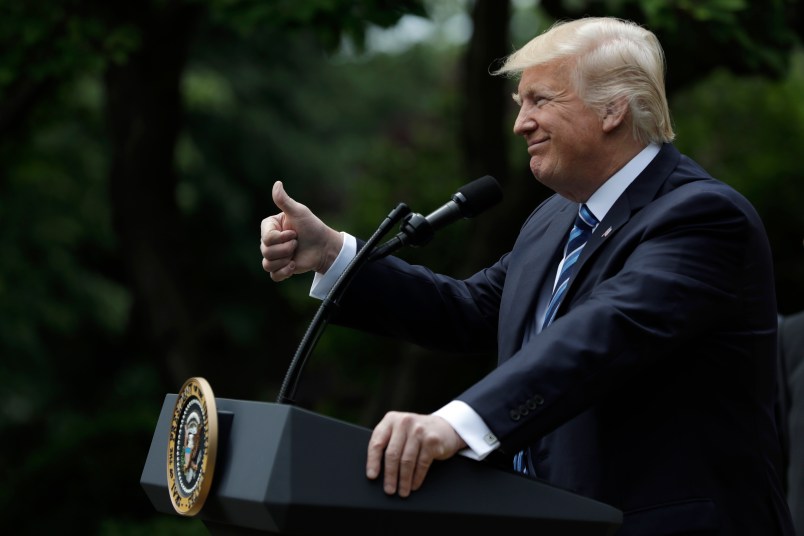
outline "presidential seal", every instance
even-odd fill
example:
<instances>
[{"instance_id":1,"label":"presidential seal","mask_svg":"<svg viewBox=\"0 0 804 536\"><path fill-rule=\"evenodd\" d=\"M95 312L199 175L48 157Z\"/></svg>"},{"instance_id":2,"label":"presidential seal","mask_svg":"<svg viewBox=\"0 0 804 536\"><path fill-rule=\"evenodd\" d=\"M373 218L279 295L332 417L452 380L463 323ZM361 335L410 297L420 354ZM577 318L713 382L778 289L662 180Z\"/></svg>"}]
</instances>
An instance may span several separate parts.
<instances>
[{"instance_id":1,"label":"presidential seal","mask_svg":"<svg viewBox=\"0 0 804 536\"><path fill-rule=\"evenodd\" d=\"M215 400L209 383L202 377L193 377L186 381L178 394L173 413L169 435L167 458L167 471L168 487L172 503L177 513L188 516L193 516L201 510L211 487L216 457L218 436L218 421Z\"/></svg>"}]
</instances>

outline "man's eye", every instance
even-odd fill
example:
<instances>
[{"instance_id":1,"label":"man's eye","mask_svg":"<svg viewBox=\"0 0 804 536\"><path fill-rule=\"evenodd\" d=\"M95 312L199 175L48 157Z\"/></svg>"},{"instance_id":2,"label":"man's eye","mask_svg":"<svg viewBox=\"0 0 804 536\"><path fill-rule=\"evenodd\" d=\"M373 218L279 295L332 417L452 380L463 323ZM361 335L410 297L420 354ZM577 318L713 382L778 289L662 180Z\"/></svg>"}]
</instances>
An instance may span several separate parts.
<instances>
[{"instance_id":1,"label":"man's eye","mask_svg":"<svg viewBox=\"0 0 804 536\"><path fill-rule=\"evenodd\" d=\"M524 98L520 95L515 93L511 95L515 104L520 108L525 105L532 106L539 108L545 105L550 101L547 97L539 95L526 95Z\"/></svg>"}]
</instances>

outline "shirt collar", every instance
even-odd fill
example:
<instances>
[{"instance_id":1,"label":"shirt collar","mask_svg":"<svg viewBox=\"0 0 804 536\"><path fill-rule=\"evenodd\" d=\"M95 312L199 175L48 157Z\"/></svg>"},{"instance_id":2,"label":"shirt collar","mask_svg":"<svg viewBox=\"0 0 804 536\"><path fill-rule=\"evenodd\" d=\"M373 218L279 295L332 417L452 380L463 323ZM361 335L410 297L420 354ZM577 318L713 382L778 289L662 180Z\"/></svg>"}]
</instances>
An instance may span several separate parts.
<instances>
[{"instance_id":1,"label":"shirt collar","mask_svg":"<svg viewBox=\"0 0 804 536\"><path fill-rule=\"evenodd\" d=\"M623 167L601 185L586 202L587 207L594 214L598 221L602 221L606 214L621 195L639 174L643 171L659 152L660 146L656 143L650 143Z\"/></svg>"}]
</instances>

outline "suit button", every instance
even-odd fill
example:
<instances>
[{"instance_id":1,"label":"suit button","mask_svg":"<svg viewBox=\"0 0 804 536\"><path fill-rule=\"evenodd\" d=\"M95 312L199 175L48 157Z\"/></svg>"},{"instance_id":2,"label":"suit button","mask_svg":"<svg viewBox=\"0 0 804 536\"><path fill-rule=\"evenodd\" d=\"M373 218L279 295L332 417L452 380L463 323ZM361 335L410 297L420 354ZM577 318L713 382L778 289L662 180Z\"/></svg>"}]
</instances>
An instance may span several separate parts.
<instances>
[{"instance_id":1,"label":"suit button","mask_svg":"<svg viewBox=\"0 0 804 536\"><path fill-rule=\"evenodd\" d=\"M521 414L515 409L514 409L510 411L509 415L512 420L517 421L521 419Z\"/></svg>"},{"instance_id":2,"label":"suit button","mask_svg":"<svg viewBox=\"0 0 804 536\"><path fill-rule=\"evenodd\" d=\"M538 406L542 405L544 402L544 400L542 396L538 395L534 395L531 400Z\"/></svg>"},{"instance_id":3,"label":"suit button","mask_svg":"<svg viewBox=\"0 0 804 536\"><path fill-rule=\"evenodd\" d=\"M529 409L531 410L535 410L538 406L535 400L533 399L529 399L526 404Z\"/></svg>"},{"instance_id":4,"label":"suit button","mask_svg":"<svg viewBox=\"0 0 804 536\"><path fill-rule=\"evenodd\" d=\"M521 405L519 407L519 413L524 416L525 414L526 416L529 412L529 410L525 403Z\"/></svg>"}]
</instances>

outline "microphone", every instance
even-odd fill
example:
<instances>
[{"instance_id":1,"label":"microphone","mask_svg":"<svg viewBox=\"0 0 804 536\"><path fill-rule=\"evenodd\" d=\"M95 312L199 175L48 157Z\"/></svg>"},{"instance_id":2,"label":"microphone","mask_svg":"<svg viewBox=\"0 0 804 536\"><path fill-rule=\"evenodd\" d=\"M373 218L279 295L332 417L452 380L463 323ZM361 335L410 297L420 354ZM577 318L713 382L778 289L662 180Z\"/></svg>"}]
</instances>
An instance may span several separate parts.
<instances>
[{"instance_id":1,"label":"microphone","mask_svg":"<svg viewBox=\"0 0 804 536\"><path fill-rule=\"evenodd\" d=\"M400 231L396 236L379 247L371 254L370 260L381 258L407 245L420 246L427 244L433 237L436 231L462 218L472 218L499 202L502 198L502 190L495 178L488 174L459 188L449 201L425 217L417 213L412 213L406 216L400 227Z\"/></svg>"}]
</instances>

